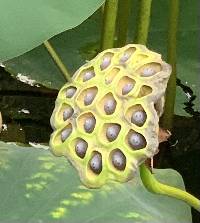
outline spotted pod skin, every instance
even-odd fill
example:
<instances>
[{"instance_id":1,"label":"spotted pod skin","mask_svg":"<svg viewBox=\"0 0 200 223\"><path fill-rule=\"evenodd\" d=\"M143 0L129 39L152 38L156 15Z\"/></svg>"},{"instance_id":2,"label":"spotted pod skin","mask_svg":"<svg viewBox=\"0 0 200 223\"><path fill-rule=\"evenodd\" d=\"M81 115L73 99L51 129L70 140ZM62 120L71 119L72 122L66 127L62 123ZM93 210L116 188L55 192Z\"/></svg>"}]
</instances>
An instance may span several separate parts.
<instances>
[{"instance_id":1,"label":"spotted pod skin","mask_svg":"<svg viewBox=\"0 0 200 223\"><path fill-rule=\"evenodd\" d=\"M64 156L69 159L74 166L78 170L82 183L90 188L96 188L100 187L110 180L122 182L125 182L133 178L140 164L148 158L152 157L158 152L158 144L159 118L163 112L164 100L164 96L168 80L171 73L171 67L161 59L161 55L147 49L144 45L131 44L124 47L105 50L84 65L73 75L71 83L65 84L60 90L55 104L55 108L51 118L51 124L54 130L51 136L50 143L51 151L57 156Z\"/></svg>"}]
</instances>

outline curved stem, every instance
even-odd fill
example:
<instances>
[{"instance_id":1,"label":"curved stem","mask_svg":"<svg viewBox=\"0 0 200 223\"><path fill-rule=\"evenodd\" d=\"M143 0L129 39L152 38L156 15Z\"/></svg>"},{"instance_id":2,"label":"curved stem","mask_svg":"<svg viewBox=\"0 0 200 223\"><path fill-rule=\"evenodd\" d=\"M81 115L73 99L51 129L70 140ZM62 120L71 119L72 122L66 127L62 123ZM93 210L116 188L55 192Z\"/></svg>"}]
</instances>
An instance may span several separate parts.
<instances>
[{"instance_id":1,"label":"curved stem","mask_svg":"<svg viewBox=\"0 0 200 223\"><path fill-rule=\"evenodd\" d=\"M148 36L148 33L150 21L151 7L152 0L140 0L139 9L139 16L137 26L136 36L135 41L137 43L146 45Z\"/></svg>"},{"instance_id":2,"label":"curved stem","mask_svg":"<svg viewBox=\"0 0 200 223\"><path fill-rule=\"evenodd\" d=\"M161 120L162 126L166 128L167 129L171 130L173 125L173 121L174 109L176 93L176 60L177 40L178 23L179 9L179 0L171 0L170 5L169 26L168 33L168 37L167 58L167 62L172 65L172 73L168 82L168 84L166 92L165 110Z\"/></svg>"},{"instance_id":3,"label":"curved stem","mask_svg":"<svg viewBox=\"0 0 200 223\"><path fill-rule=\"evenodd\" d=\"M44 44L46 48L56 64L58 66L62 73L64 77L67 81L71 81L71 77L67 69L64 64L61 60L56 52L53 48L49 41L45 40L47 41L44 41Z\"/></svg>"},{"instance_id":4,"label":"curved stem","mask_svg":"<svg viewBox=\"0 0 200 223\"><path fill-rule=\"evenodd\" d=\"M118 0L106 0L104 8L103 21L102 34L101 45L101 49L102 51L109 48L113 48L114 44L115 31L117 12L118 4Z\"/></svg>"},{"instance_id":5,"label":"curved stem","mask_svg":"<svg viewBox=\"0 0 200 223\"><path fill-rule=\"evenodd\" d=\"M163 184L157 181L156 179L145 164L143 163L140 167L140 173L141 179L143 183L147 190L153 193L170 196L180 200L184 201L195 209L200 212L200 200L199 200L195 197L187 192L177 188Z\"/></svg>"},{"instance_id":6,"label":"curved stem","mask_svg":"<svg viewBox=\"0 0 200 223\"><path fill-rule=\"evenodd\" d=\"M118 8L117 23L117 47L121 47L125 45L126 43L128 27L129 18L130 14L131 4L131 0L119 0Z\"/></svg>"}]
</instances>

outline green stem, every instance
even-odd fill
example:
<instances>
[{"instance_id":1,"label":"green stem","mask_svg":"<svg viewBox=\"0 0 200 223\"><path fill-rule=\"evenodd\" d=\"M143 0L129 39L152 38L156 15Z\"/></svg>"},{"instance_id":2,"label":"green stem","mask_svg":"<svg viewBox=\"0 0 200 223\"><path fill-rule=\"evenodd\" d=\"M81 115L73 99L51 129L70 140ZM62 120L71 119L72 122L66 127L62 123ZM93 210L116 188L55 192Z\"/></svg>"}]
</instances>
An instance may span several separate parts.
<instances>
[{"instance_id":1,"label":"green stem","mask_svg":"<svg viewBox=\"0 0 200 223\"><path fill-rule=\"evenodd\" d=\"M176 53L177 47L177 34L178 26L179 6L179 0L171 0L170 9L168 38L168 46L167 59L168 63L172 65L172 73L168 82L168 86L166 92L166 94L165 111L161 120L162 124L162 126L168 129L172 129L173 123L174 107L175 103L176 89L176 63L177 51Z\"/></svg>"},{"instance_id":2,"label":"green stem","mask_svg":"<svg viewBox=\"0 0 200 223\"><path fill-rule=\"evenodd\" d=\"M173 187L163 184L157 181L156 179L145 164L143 163L140 167L140 175L143 183L147 190L153 193L170 196L171 197L181 200L185 202L200 212L200 200L197 199L197 198L183 190Z\"/></svg>"},{"instance_id":3,"label":"green stem","mask_svg":"<svg viewBox=\"0 0 200 223\"><path fill-rule=\"evenodd\" d=\"M144 46L147 42L149 26L150 22L151 6L152 0L140 0L139 3L139 16L137 26L136 36L135 41L137 43L144 44Z\"/></svg>"},{"instance_id":4,"label":"green stem","mask_svg":"<svg viewBox=\"0 0 200 223\"><path fill-rule=\"evenodd\" d=\"M119 0L118 7L118 11L117 20L118 24L117 37L117 47L120 47L125 45L126 43L128 27L129 18L130 14L131 4L131 0Z\"/></svg>"},{"instance_id":5,"label":"green stem","mask_svg":"<svg viewBox=\"0 0 200 223\"><path fill-rule=\"evenodd\" d=\"M115 29L116 25L116 21L118 4L118 0L106 0L104 8L103 24L101 42L101 50L106 50L104 49L112 48L114 45Z\"/></svg>"},{"instance_id":6,"label":"green stem","mask_svg":"<svg viewBox=\"0 0 200 223\"><path fill-rule=\"evenodd\" d=\"M58 66L62 73L64 77L67 81L71 81L71 77L67 69L64 64L61 60L56 52L52 46L49 41L45 40L47 41L44 41L44 44L46 48L56 64Z\"/></svg>"}]
</instances>

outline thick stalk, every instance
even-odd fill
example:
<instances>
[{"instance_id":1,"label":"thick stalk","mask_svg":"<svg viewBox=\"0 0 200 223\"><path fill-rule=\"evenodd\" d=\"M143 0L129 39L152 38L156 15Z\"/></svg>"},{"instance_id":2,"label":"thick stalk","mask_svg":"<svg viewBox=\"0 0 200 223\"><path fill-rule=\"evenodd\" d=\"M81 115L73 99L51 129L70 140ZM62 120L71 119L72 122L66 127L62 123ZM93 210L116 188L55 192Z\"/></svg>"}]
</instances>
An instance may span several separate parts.
<instances>
[{"instance_id":1,"label":"thick stalk","mask_svg":"<svg viewBox=\"0 0 200 223\"><path fill-rule=\"evenodd\" d=\"M129 18L131 9L131 0L119 0L118 7L117 24L118 22L117 33L117 47L120 47L125 45L126 43L128 27Z\"/></svg>"},{"instance_id":2,"label":"thick stalk","mask_svg":"<svg viewBox=\"0 0 200 223\"><path fill-rule=\"evenodd\" d=\"M143 183L147 190L153 193L164 195L175 198L181 200L185 202L195 209L200 212L200 200L199 200L195 197L187 192L177 188L163 184L157 181L156 179L145 164L142 164L140 167L140 175Z\"/></svg>"},{"instance_id":3,"label":"thick stalk","mask_svg":"<svg viewBox=\"0 0 200 223\"><path fill-rule=\"evenodd\" d=\"M116 25L116 21L118 4L118 0L106 0L104 8L103 21L102 33L101 42L101 49L102 51L109 48L113 48L114 44L115 31Z\"/></svg>"},{"instance_id":4,"label":"thick stalk","mask_svg":"<svg viewBox=\"0 0 200 223\"><path fill-rule=\"evenodd\" d=\"M64 64L61 60L56 52L52 46L49 41L44 41L44 44L50 55L53 59L55 63L61 71L64 77L67 81L70 81L71 79L70 75L67 69Z\"/></svg>"},{"instance_id":5,"label":"thick stalk","mask_svg":"<svg viewBox=\"0 0 200 223\"><path fill-rule=\"evenodd\" d=\"M174 107L175 103L176 91L176 71L177 43L177 34L178 26L179 6L179 0L171 0L170 5L170 9L168 38L168 42L167 59L168 63L171 64L172 68L172 73L169 80L167 88L166 93L165 111L161 120L161 123L164 128L168 129L172 129L173 123Z\"/></svg>"},{"instance_id":6,"label":"thick stalk","mask_svg":"<svg viewBox=\"0 0 200 223\"><path fill-rule=\"evenodd\" d=\"M139 3L139 15L137 24L137 28L135 40L136 43L144 44L144 46L147 42L149 26L150 22L151 6L152 0L140 0Z\"/></svg>"}]
</instances>

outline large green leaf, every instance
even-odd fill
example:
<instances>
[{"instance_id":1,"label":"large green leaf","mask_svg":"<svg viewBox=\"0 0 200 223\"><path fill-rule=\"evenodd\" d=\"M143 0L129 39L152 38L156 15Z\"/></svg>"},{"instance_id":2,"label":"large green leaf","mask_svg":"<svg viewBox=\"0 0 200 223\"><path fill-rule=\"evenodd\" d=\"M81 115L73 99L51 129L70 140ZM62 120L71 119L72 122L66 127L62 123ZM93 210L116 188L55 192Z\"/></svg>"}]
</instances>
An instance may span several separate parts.
<instances>
[{"instance_id":1,"label":"large green leaf","mask_svg":"<svg viewBox=\"0 0 200 223\"><path fill-rule=\"evenodd\" d=\"M98 222L121 223L159 223L163 222L168 223L192 223L190 208L183 202L169 197L151 194L143 186L138 178L124 184L115 183L111 183L100 189L86 189L80 182L77 173L65 159L55 157L47 150L39 148L21 147L14 145L0 142L0 222L45 222L94 223ZM176 171L169 169L164 170L155 170L156 176L162 182L184 189L183 181L180 175Z\"/></svg>"},{"instance_id":2,"label":"large green leaf","mask_svg":"<svg viewBox=\"0 0 200 223\"><path fill-rule=\"evenodd\" d=\"M195 109L199 109L200 105L200 83L198 80L198 72L200 65L198 57L198 49L197 45L199 37L199 28L197 20L197 15L198 9L197 4L197 0L193 0L189 2L186 0L181 1L180 20L180 27L178 35L177 75L185 85L190 86L197 98L195 101ZM95 14L75 29L69 30L53 38L51 41L56 50L70 71L72 73L88 59L91 59L91 55L95 55L96 51L99 47L99 43L101 26L101 12ZM59 89L65 81L60 72L46 51L43 45L15 59L5 62L6 69L15 76L26 75L31 79L35 80L35 82L51 88ZM168 5L169 1L165 1L153 1L152 19L148 45L153 50L162 53L166 60L167 27L168 11ZM188 115L184 110L184 104L188 99L184 92L177 86L177 95L176 100L175 113L179 115ZM136 16L137 4L134 4L130 21L130 30L128 42L132 42L134 36Z\"/></svg>"},{"instance_id":3,"label":"large green leaf","mask_svg":"<svg viewBox=\"0 0 200 223\"><path fill-rule=\"evenodd\" d=\"M73 28L81 23L99 8L103 4L104 0L78 0L74 1L68 0L42 0L44 1L38 0L31 1L23 0L19 0L15 1L11 0L0 0L0 62L7 60L20 55L34 48L39 45L46 40L57 34L69 29Z\"/></svg>"},{"instance_id":4,"label":"large green leaf","mask_svg":"<svg viewBox=\"0 0 200 223\"><path fill-rule=\"evenodd\" d=\"M14 76L18 78L22 76L26 76L30 79L34 81L34 85L38 83L50 88L59 89L66 82L62 75L60 71L54 63L47 51L43 45L42 45L23 55L8 61L4 63L5 69L11 73ZM99 22L100 13L98 12L79 26L71 30L69 30L53 38L51 42L60 56L63 61L67 66L68 70L72 73L88 59L88 55L84 55L84 47L88 46L95 41L100 39L100 29ZM85 51L88 53L87 48Z\"/></svg>"}]
</instances>

